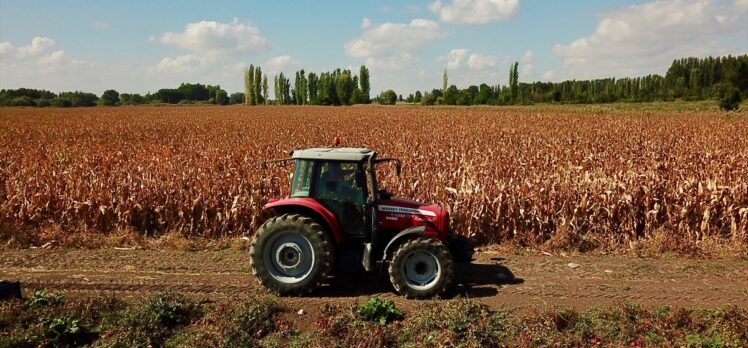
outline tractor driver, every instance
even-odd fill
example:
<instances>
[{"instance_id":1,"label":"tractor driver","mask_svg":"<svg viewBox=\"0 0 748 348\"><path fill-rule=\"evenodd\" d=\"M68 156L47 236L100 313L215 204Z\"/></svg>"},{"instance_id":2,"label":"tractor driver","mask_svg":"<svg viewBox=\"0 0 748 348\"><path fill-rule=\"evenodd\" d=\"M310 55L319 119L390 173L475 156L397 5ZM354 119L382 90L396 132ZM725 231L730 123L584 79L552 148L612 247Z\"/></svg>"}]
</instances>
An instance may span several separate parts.
<instances>
[{"instance_id":1,"label":"tractor driver","mask_svg":"<svg viewBox=\"0 0 748 348\"><path fill-rule=\"evenodd\" d=\"M350 214L347 209L353 208L357 210L360 209L364 202L362 189L358 188L356 184L354 175L349 175L352 173L346 173L348 168L343 169L340 162L327 162L323 167L323 172L320 177L320 184L318 195L319 199L337 202L339 204L334 204L330 207L338 216L343 217ZM341 164L345 167L350 166L351 170L355 172L356 164L351 163ZM345 212L349 213L343 214Z\"/></svg>"}]
</instances>

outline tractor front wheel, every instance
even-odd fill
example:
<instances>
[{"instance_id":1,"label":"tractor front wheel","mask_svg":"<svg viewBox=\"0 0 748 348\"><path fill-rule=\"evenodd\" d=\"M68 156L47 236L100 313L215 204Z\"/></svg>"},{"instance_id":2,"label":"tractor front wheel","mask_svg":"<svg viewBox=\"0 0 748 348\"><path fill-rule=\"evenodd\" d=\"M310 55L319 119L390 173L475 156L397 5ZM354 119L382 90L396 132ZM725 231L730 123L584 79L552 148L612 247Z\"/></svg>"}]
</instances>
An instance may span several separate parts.
<instances>
[{"instance_id":1,"label":"tractor front wheel","mask_svg":"<svg viewBox=\"0 0 748 348\"><path fill-rule=\"evenodd\" d=\"M397 292L408 298L425 299L444 293L451 284L454 274L454 262L448 248L439 240L426 237L419 237L405 242L394 252L388 271L391 283Z\"/></svg>"},{"instance_id":2,"label":"tractor front wheel","mask_svg":"<svg viewBox=\"0 0 748 348\"><path fill-rule=\"evenodd\" d=\"M264 223L256 233L250 251L250 262L253 274L257 277L262 285L279 295L300 295L308 293L319 287L331 273L334 259L334 248L329 236L321 225L309 218L296 214L288 214L275 217Z\"/></svg>"}]
</instances>

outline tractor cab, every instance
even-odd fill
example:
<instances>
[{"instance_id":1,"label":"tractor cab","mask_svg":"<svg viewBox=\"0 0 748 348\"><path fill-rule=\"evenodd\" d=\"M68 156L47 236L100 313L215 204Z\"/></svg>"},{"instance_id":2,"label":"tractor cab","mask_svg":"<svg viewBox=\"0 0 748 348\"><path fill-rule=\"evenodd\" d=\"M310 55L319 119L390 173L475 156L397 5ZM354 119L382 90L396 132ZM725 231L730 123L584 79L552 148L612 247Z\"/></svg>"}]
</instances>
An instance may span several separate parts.
<instances>
[{"instance_id":1,"label":"tractor cab","mask_svg":"<svg viewBox=\"0 0 748 348\"><path fill-rule=\"evenodd\" d=\"M334 214L340 225L341 231L346 239L353 238L364 238L368 232L366 227L367 203L375 200L373 193L374 189L370 186L367 177L367 168L370 164L369 160L375 157L376 153L367 149L347 148L338 148L334 149L312 149L293 152L295 167L291 185L291 191L289 197L294 198L305 197L314 199Z\"/></svg>"},{"instance_id":2,"label":"tractor cab","mask_svg":"<svg viewBox=\"0 0 748 348\"><path fill-rule=\"evenodd\" d=\"M281 294L296 294L313 289L331 272L334 264L351 263L344 255L356 255L357 262L367 271L388 268L392 279L403 279L392 283L396 290L410 297L430 297L443 291L451 281L452 261L469 262L473 252L472 246L466 238L455 235L449 228L449 213L438 206L408 200L394 199L390 193L377 187L376 165L392 161L399 176L402 162L393 158L377 158L376 152L366 148L313 148L291 152L291 157L263 162L294 162L294 169L288 196L278 199L271 199L263 208L271 218L262 225L255 235L252 250L252 266L263 284ZM329 271L315 272L315 262L325 261L330 264L319 266ZM311 273L298 272L297 268Z\"/></svg>"}]
</instances>

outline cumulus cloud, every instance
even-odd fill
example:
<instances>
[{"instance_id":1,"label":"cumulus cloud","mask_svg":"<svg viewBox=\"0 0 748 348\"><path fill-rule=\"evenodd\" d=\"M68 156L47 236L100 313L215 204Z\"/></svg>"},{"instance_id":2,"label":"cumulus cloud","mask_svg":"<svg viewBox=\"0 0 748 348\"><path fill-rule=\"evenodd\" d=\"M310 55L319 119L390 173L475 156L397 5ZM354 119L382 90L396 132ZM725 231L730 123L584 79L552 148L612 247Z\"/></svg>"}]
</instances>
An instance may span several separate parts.
<instances>
[{"instance_id":1,"label":"cumulus cloud","mask_svg":"<svg viewBox=\"0 0 748 348\"><path fill-rule=\"evenodd\" d=\"M23 59L29 57L36 57L44 53L56 43L53 39L46 37L40 37L38 36L33 38L29 44L17 47L8 41L0 42L0 57L16 59Z\"/></svg>"},{"instance_id":2,"label":"cumulus cloud","mask_svg":"<svg viewBox=\"0 0 748 348\"><path fill-rule=\"evenodd\" d=\"M301 62L293 57L289 55L281 55L270 59L265 62L262 69L267 69L271 72L279 72L287 70L296 67L300 66Z\"/></svg>"},{"instance_id":3,"label":"cumulus cloud","mask_svg":"<svg viewBox=\"0 0 748 348\"><path fill-rule=\"evenodd\" d=\"M208 62L208 60L191 54L180 56L174 58L168 57L163 58L157 65L156 69L161 72L184 73L190 73L196 71Z\"/></svg>"},{"instance_id":4,"label":"cumulus cloud","mask_svg":"<svg viewBox=\"0 0 748 348\"><path fill-rule=\"evenodd\" d=\"M481 70L487 68L494 68L497 64L498 58L494 56L478 54L473 52L468 59L467 64L468 67L473 70Z\"/></svg>"},{"instance_id":5,"label":"cumulus cloud","mask_svg":"<svg viewBox=\"0 0 748 348\"><path fill-rule=\"evenodd\" d=\"M579 38L567 44L558 44L552 49L555 54L564 60L564 75L579 78L591 78L609 76L620 76L662 72L674 58L693 56L721 55L729 53L743 53L747 50L745 36L748 17L748 0L738 0L731 4L725 4L712 0L660 0L611 11L602 15L595 30L591 35ZM742 36L742 47L726 44L724 40L732 35Z\"/></svg>"},{"instance_id":6,"label":"cumulus cloud","mask_svg":"<svg viewBox=\"0 0 748 348\"><path fill-rule=\"evenodd\" d=\"M389 22L374 26L370 21L362 23L362 27L366 24L364 31L359 37L348 42L344 45L345 53L350 57L367 59L367 64L376 65L382 68L399 69L408 65L413 58L413 54L419 51L428 43L445 35L440 29L439 24L433 21L424 19L415 19L408 23L393 23Z\"/></svg>"},{"instance_id":7,"label":"cumulus cloud","mask_svg":"<svg viewBox=\"0 0 748 348\"><path fill-rule=\"evenodd\" d=\"M547 70L547 71L543 73L542 78L543 81L553 81L555 77L555 71L553 70Z\"/></svg>"},{"instance_id":8,"label":"cumulus cloud","mask_svg":"<svg viewBox=\"0 0 748 348\"><path fill-rule=\"evenodd\" d=\"M407 67L411 65L413 58L411 54L407 53L399 53L383 57L369 57L366 61L366 65L370 67L375 69L392 70L399 70Z\"/></svg>"},{"instance_id":9,"label":"cumulus cloud","mask_svg":"<svg viewBox=\"0 0 748 348\"><path fill-rule=\"evenodd\" d=\"M519 8L519 0L452 0L451 4L447 5L442 4L441 0L437 0L430 5L429 9L438 15L443 22L474 25L479 24L485 24L494 21L499 21L508 19L515 15Z\"/></svg>"},{"instance_id":10,"label":"cumulus cloud","mask_svg":"<svg viewBox=\"0 0 748 348\"><path fill-rule=\"evenodd\" d=\"M446 55L436 60L446 62L445 67L449 70L457 70L466 67L471 70L483 70L496 67L498 62L498 58L494 56L480 54L478 53L469 53L467 49L461 48L452 50Z\"/></svg>"},{"instance_id":11,"label":"cumulus cloud","mask_svg":"<svg viewBox=\"0 0 748 348\"><path fill-rule=\"evenodd\" d=\"M520 60L522 64L521 65L520 78L527 81L534 79L534 68L533 64L535 56L532 50L529 50L524 53Z\"/></svg>"},{"instance_id":12,"label":"cumulus cloud","mask_svg":"<svg viewBox=\"0 0 748 348\"><path fill-rule=\"evenodd\" d=\"M443 62L444 66L449 72L449 84L454 84L458 86L465 87L469 85L477 85L483 83L497 83L503 77L499 73L498 64L499 66L499 58L495 56L471 52L468 49L462 48L453 49L445 55L437 58L437 61Z\"/></svg>"},{"instance_id":13,"label":"cumulus cloud","mask_svg":"<svg viewBox=\"0 0 748 348\"><path fill-rule=\"evenodd\" d=\"M462 67L466 60L468 50L463 48L458 49L454 49L449 52L446 56L438 58L442 61L446 61L446 68L449 70L455 70Z\"/></svg>"},{"instance_id":14,"label":"cumulus cloud","mask_svg":"<svg viewBox=\"0 0 748 348\"><path fill-rule=\"evenodd\" d=\"M233 22L227 23L212 21L204 21L189 23L181 33L166 32L160 38L160 42L190 51L195 55L215 57L223 57L240 54L264 52L268 47L267 40L262 36L258 28L248 23L243 23L234 17Z\"/></svg>"}]
</instances>

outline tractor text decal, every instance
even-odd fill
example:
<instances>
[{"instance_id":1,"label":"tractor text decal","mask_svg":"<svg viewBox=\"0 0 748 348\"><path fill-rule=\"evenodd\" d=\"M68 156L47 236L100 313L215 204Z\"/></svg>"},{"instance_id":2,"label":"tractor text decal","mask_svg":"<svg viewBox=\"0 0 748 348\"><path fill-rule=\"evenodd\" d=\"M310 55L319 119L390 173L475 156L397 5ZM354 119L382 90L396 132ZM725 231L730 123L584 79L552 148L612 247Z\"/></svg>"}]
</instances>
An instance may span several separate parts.
<instances>
[{"instance_id":1,"label":"tractor text decal","mask_svg":"<svg viewBox=\"0 0 748 348\"><path fill-rule=\"evenodd\" d=\"M384 205L379 205L378 210L383 212L402 213L419 215L432 216L437 216L434 212L431 211L412 208Z\"/></svg>"}]
</instances>

